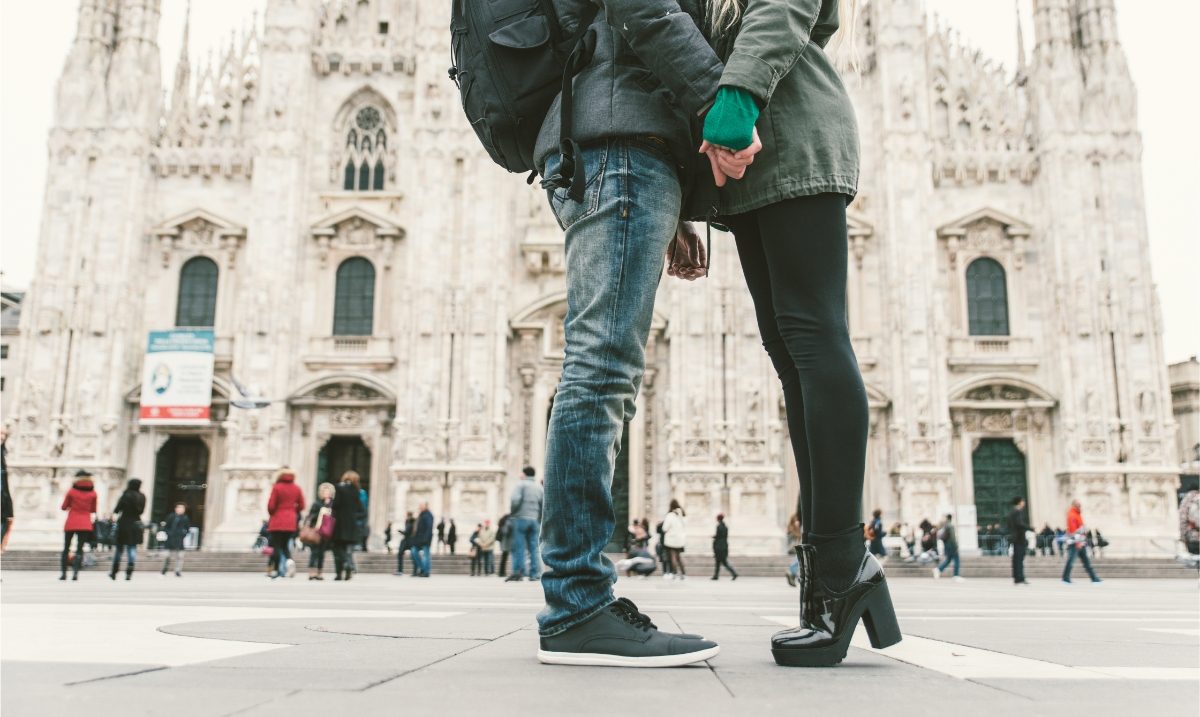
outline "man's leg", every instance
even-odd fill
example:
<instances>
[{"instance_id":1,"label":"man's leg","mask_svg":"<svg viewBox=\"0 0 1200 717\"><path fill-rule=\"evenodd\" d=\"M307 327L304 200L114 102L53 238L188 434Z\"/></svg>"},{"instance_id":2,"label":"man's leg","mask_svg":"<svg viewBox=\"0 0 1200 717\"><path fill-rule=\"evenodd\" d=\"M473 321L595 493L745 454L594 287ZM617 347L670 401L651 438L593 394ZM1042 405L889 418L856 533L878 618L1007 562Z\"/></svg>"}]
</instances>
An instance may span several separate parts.
<instances>
[{"instance_id":1,"label":"man's leg","mask_svg":"<svg viewBox=\"0 0 1200 717\"><path fill-rule=\"evenodd\" d=\"M1089 577L1093 582L1099 582L1100 579L1097 576L1091 564L1086 546L1079 550L1079 558Z\"/></svg>"},{"instance_id":2,"label":"man's leg","mask_svg":"<svg viewBox=\"0 0 1200 717\"><path fill-rule=\"evenodd\" d=\"M1070 576L1077 553L1077 549L1074 543L1071 543L1068 547L1067 558L1062 577L1064 581L1070 581Z\"/></svg>"},{"instance_id":3,"label":"man's leg","mask_svg":"<svg viewBox=\"0 0 1200 717\"><path fill-rule=\"evenodd\" d=\"M529 537L528 542L529 566L529 577L535 580L540 579L542 572L542 565L540 557L540 525L538 521L530 520L528 530Z\"/></svg>"},{"instance_id":4,"label":"man's leg","mask_svg":"<svg viewBox=\"0 0 1200 717\"><path fill-rule=\"evenodd\" d=\"M588 181L582 202L574 202L561 190L549 190L551 207L565 230L567 310L564 324L566 343L562 374L552 411L546 446L543 558L548 569L542 580L547 605L538 617L541 636L554 636L592 617L613 602L614 565L602 554L616 523L610 490L622 428L634 415L634 403L644 370L645 351L665 249L677 230L682 193L672 161L623 139L583 148L580 158ZM530 566L537 574L536 547Z\"/></svg>"},{"instance_id":5,"label":"man's leg","mask_svg":"<svg viewBox=\"0 0 1200 717\"><path fill-rule=\"evenodd\" d=\"M526 538L524 528L525 521L521 519L512 519L512 573L511 577L520 577L524 576L526 568L526 559L525 555L526 545Z\"/></svg>"}]
</instances>

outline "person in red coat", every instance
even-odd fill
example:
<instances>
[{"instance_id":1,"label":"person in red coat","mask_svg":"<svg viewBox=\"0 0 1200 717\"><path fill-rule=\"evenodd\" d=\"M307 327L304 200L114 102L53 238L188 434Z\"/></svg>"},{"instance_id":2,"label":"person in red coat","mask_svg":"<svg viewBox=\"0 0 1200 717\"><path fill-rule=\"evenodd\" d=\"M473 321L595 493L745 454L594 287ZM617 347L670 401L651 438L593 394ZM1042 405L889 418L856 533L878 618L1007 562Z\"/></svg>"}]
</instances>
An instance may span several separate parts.
<instances>
[{"instance_id":1,"label":"person in red coat","mask_svg":"<svg viewBox=\"0 0 1200 717\"><path fill-rule=\"evenodd\" d=\"M295 483L295 474L285 467L278 475L268 502L268 512L270 516L268 523L269 543L272 549L268 565L268 577L286 577L290 551L290 544L298 529L299 517L304 508L305 503L302 490Z\"/></svg>"},{"instance_id":2,"label":"person in red coat","mask_svg":"<svg viewBox=\"0 0 1200 717\"><path fill-rule=\"evenodd\" d=\"M1071 583L1071 573L1073 565L1078 556L1092 582L1097 584L1102 580L1097 576L1088 557L1086 536L1088 531L1081 514L1081 503L1077 500L1073 500L1067 515L1067 538L1068 556L1061 580L1066 583Z\"/></svg>"},{"instance_id":3,"label":"person in red coat","mask_svg":"<svg viewBox=\"0 0 1200 717\"><path fill-rule=\"evenodd\" d=\"M67 493L60 509L68 512L64 527L64 547L60 559L61 573L59 580L66 580L71 544L73 539L77 542L74 555L72 580L77 580L82 565L84 544L91 541L94 524L93 519L97 509L97 497L90 473L81 469L75 475L75 479L71 488Z\"/></svg>"}]
</instances>

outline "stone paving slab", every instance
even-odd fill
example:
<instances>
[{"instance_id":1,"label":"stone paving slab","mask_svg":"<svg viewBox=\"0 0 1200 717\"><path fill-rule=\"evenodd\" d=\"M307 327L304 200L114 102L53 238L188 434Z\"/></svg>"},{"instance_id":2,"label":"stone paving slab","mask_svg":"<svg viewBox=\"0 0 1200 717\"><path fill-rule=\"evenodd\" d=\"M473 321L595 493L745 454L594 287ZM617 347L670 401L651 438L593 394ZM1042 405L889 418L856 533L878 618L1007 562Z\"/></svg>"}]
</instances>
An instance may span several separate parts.
<instances>
[{"instance_id":1,"label":"stone paving slab","mask_svg":"<svg viewBox=\"0 0 1200 717\"><path fill-rule=\"evenodd\" d=\"M692 715L850 714L927 715L933 710L1001 717L1052 714L1193 716L1200 712L1200 611L1196 584L1179 581L1111 581L1079 590L1046 582L1019 589L1002 580L958 582L893 579L892 591L907 640L888 652L852 647L845 663L826 670L775 667L768 649L770 635L796 617L796 593L781 580L620 581L617 593L632 598L662 629L702 633L722 644L721 655L700 666L663 670L545 666L536 662L539 585L443 576L423 582L368 575L347 585L265 580L243 574L187 575L185 580L148 580L122 585L94 579L64 586L40 573L5 572L0 598L0 710L7 717L102 713L111 705L123 715L185 715L321 715L430 714L539 715L685 714Z\"/></svg>"}]
</instances>

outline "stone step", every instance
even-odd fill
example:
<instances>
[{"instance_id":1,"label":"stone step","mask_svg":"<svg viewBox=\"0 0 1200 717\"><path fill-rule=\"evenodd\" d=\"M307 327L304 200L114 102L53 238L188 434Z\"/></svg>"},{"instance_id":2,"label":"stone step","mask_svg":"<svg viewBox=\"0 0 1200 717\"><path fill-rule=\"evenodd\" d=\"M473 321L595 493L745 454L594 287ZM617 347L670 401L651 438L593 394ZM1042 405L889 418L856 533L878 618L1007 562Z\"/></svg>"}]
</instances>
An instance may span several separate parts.
<instances>
[{"instance_id":1,"label":"stone step","mask_svg":"<svg viewBox=\"0 0 1200 717\"><path fill-rule=\"evenodd\" d=\"M1103 578L1200 578L1196 569L1183 566L1168 558L1093 557L1093 565ZM264 572L267 558L259 553L191 551L185 554L185 570L192 572ZM5 553L0 560L0 570L59 570L60 553L53 551L13 550ZM791 561L787 556L748 556L729 560L742 575L749 577L781 577ZM1001 556L973 556L962 559L961 573L965 577L983 577L1006 578L1010 576L1010 560ZM357 552L354 557L359 571L365 573L391 573L396 567L396 554ZM1046 556L1026 559L1025 568L1030 579L1059 578L1063 567L1064 558ZM432 556L433 573L467 575L470 571L470 559L466 554ZM931 577L932 564L908 563L892 557L886 564L888 575L895 577ZM160 570L167 553L151 550L139 549L137 572ZM707 577L712 565L710 556L684 556L692 577ZM112 558L112 551L102 551L96 554L97 564L92 570L103 570ZM308 553L299 553L296 559L302 568L307 565ZM1087 579L1081 565L1075 565L1075 575ZM326 555L326 570L332 570L332 555ZM406 557L405 568L411 571L411 561ZM622 556L612 555L615 561Z\"/></svg>"}]
</instances>

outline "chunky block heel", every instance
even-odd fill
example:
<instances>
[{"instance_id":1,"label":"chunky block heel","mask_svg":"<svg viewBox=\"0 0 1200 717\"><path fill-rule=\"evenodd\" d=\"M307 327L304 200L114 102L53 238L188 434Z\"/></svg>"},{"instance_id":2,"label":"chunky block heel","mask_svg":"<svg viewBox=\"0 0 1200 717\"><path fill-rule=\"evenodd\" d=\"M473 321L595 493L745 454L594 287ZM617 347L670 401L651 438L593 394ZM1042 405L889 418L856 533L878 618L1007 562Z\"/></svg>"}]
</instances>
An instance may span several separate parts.
<instances>
[{"instance_id":1,"label":"chunky block heel","mask_svg":"<svg viewBox=\"0 0 1200 717\"><path fill-rule=\"evenodd\" d=\"M797 578L800 590L800 617L798 626L775 634L772 638L772 653L778 665L815 667L836 665L845 658L854 632L861 619L866 629L872 646L879 650L900 642L901 634L888 587L882 568L874 556L864 553L859 534L847 530L846 546L826 546L800 545L795 548L799 566ZM862 556L852 582L836 591L830 589L822 575L819 554L839 547L847 551L853 550Z\"/></svg>"},{"instance_id":2,"label":"chunky block heel","mask_svg":"<svg viewBox=\"0 0 1200 717\"><path fill-rule=\"evenodd\" d=\"M881 649L900 643L902 637L890 595L890 591L885 581L876 586L872 593L865 601L866 605L862 617L872 648Z\"/></svg>"}]
</instances>

